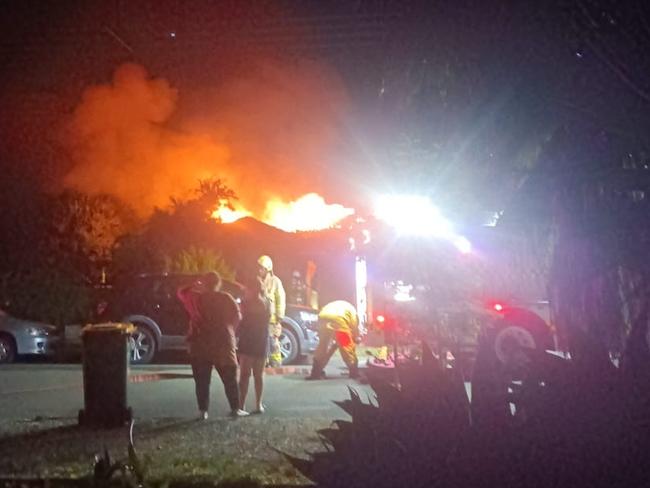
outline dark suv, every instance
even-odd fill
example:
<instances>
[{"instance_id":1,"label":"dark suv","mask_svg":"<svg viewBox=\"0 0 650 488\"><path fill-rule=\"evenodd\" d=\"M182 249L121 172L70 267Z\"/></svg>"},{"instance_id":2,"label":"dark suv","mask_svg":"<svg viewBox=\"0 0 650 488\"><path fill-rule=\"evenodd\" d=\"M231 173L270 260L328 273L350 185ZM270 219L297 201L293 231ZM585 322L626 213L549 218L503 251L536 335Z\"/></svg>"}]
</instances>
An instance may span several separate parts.
<instances>
[{"instance_id":1,"label":"dark suv","mask_svg":"<svg viewBox=\"0 0 650 488\"><path fill-rule=\"evenodd\" d=\"M134 324L136 331L132 336L131 349L131 363L142 364L151 362L159 351L186 350L185 336L187 332L188 320L186 313L176 294L178 288L197 279L199 275L161 274L143 274L133 278L126 283L112 287L103 303L98 310L100 320L127 322ZM288 304L286 314L282 321L282 333L280 341L283 364L293 364L314 351L318 343L317 327L318 311L305 306ZM239 304L244 291L239 284L223 280L222 290L231 294Z\"/></svg>"}]
</instances>

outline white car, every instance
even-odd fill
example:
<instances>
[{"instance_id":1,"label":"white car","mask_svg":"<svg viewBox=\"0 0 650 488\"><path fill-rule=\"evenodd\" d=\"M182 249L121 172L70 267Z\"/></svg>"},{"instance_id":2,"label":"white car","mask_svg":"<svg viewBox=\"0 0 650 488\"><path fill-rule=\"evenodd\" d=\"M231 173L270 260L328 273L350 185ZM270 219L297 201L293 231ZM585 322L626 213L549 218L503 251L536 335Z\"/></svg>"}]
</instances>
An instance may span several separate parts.
<instances>
[{"instance_id":1,"label":"white car","mask_svg":"<svg viewBox=\"0 0 650 488\"><path fill-rule=\"evenodd\" d=\"M37 355L41 356L52 355L54 351L54 345L57 339L55 326L33 321L19 319L15 318L0 310L0 364L12 363L18 355Z\"/></svg>"}]
</instances>

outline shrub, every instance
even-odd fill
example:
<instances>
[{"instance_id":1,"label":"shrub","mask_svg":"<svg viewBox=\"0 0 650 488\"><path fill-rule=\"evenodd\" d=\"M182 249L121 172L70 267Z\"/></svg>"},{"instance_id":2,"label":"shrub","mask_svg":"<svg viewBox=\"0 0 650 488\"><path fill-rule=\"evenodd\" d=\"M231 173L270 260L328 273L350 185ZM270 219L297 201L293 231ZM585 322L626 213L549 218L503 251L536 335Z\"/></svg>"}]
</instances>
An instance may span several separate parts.
<instances>
[{"instance_id":1,"label":"shrub","mask_svg":"<svg viewBox=\"0 0 650 488\"><path fill-rule=\"evenodd\" d=\"M484 341L478 355L470 405L462 381L456 371L439 367L428 349L422 364L410 364L398 369L398 382L370 377L375 399L364 402L351 388L350 399L339 404L351 417L351 421L336 421L333 426L318 432L326 451L311 454L307 460L287 456L296 468L320 486L340 486L343 480L350 487L531 487L583 486L634 488L648 485L645 461L650 443L650 390L647 375L629 375L612 365L605 350L585 337L574 337L575 353L570 361L546 353L530 354L530 364L520 385L509 383Z\"/></svg>"},{"instance_id":2,"label":"shrub","mask_svg":"<svg viewBox=\"0 0 650 488\"><path fill-rule=\"evenodd\" d=\"M233 281L235 278L235 271L228 264L220 253L209 249L192 246L181 251L175 255L165 257L165 271L174 273L193 274L204 273L210 271L217 271L223 279Z\"/></svg>"}]
</instances>

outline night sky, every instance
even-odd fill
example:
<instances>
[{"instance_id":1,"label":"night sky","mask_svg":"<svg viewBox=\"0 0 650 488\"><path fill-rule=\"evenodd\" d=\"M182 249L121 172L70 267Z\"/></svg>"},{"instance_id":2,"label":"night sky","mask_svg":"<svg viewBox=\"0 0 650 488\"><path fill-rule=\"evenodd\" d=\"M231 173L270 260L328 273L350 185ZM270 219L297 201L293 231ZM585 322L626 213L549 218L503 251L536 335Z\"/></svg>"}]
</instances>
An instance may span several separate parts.
<instances>
[{"instance_id":1,"label":"night sky","mask_svg":"<svg viewBox=\"0 0 650 488\"><path fill-rule=\"evenodd\" d=\"M219 91L222 104L224 89L236 80L255 80L261 62L288 67L314 63L330 80L335 84L341 108L331 120L336 134L322 159L305 157L299 161L281 145L268 147L285 158L290 172L310 172L313 164L323 192L345 204L358 205L373 188L427 193L444 207L470 216L504 207L525 173L539 167L548 144L562 129L579 141L575 164L589 166L599 159L615 160L630 152L638 153L648 148L650 14L644 1L488 2L478 0L409 2L389 1L256 1L54 1L5 1L1 3L0 96L3 109L0 126L2 166L35 179L46 188L59 188L76 163L64 136L66 124L88 86L110 82L113 72L125 62L138 63L154 78L163 78L179 93L175 112L163 123L172 130L187 131L187 120L198 115L208 93ZM317 113L324 107L308 98L306 110ZM293 115L300 139L310 138L300 133L301 111ZM309 187L309 177L302 177L300 190Z\"/></svg>"}]
</instances>

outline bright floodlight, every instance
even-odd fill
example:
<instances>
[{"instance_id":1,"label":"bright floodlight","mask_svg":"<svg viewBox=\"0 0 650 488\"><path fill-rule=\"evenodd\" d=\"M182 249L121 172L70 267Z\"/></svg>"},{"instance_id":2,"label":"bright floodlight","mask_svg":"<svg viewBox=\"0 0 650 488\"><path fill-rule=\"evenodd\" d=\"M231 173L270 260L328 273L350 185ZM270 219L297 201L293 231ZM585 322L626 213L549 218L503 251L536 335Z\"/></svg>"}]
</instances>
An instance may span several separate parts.
<instances>
[{"instance_id":1,"label":"bright floodlight","mask_svg":"<svg viewBox=\"0 0 650 488\"><path fill-rule=\"evenodd\" d=\"M396 286L395 293L393 297L395 301L400 302L408 302L416 300L416 299L412 294L413 285L405 285L401 283Z\"/></svg>"},{"instance_id":2,"label":"bright floodlight","mask_svg":"<svg viewBox=\"0 0 650 488\"><path fill-rule=\"evenodd\" d=\"M451 225L441 214L428 198L420 196L387 195L379 198L376 203L375 210L376 217L396 228L399 233L440 237L448 237L452 235Z\"/></svg>"},{"instance_id":3,"label":"bright floodlight","mask_svg":"<svg viewBox=\"0 0 650 488\"><path fill-rule=\"evenodd\" d=\"M462 236L459 236L454 240L454 244L459 251L464 254L469 254L472 250L472 246L469 240Z\"/></svg>"}]
</instances>

